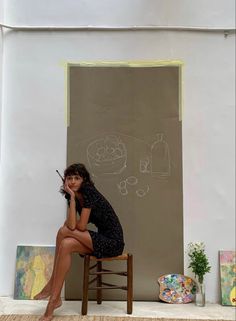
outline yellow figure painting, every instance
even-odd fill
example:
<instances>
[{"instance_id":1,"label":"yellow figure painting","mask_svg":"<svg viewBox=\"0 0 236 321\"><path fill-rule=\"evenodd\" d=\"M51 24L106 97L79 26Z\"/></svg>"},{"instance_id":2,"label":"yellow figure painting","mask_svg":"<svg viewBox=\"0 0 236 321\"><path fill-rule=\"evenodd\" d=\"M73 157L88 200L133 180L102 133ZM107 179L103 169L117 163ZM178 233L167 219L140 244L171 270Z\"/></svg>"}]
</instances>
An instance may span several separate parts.
<instances>
[{"instance_id":1,"label":"yellow figure painting","mask_svg":"<svg viewBox=\"0 0 236 321\"><path fill-rule=\"evenodd\" d=\"M41 256L37 255L39 256L35 256L32 267L35 273L35 276L32 287L30 298L33 299L34 296L38 293L39 293L46 283L47 281L45 277L45 269L46 267L44 262L41 257Z\"/></svg>"}]
</instances>

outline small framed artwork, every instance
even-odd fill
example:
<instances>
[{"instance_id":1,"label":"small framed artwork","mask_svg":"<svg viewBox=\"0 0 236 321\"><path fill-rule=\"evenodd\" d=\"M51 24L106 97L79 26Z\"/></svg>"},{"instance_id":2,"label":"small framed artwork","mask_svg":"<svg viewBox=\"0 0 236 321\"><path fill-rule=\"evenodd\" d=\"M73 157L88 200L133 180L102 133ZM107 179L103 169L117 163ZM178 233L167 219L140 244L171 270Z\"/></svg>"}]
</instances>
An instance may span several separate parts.
<instances>
[{"instance_id":1,"label":"small framed artwork","mask_svg":"<svg viewBox=\"0 0 236 321\"><path fill-rule=\"evenodd\" d=\"M236 251L219 251L220 267L220 275L221 291L221 295L222 305L232 306L236 306Z\"/></svg>"},{"instance_id":2,"label":"small framed artwork","mask_svg":"<svg viewBox=\"0 0 236 321\"><path fill-rule=\"evenodd\" d=\"M54 258L55 250L55 246L30 246L21 245L17 246L16 261L16 271L15 280L14 295L14 299L18 299L27 300L33 299L36 294L41 291L41 290L49 280L52 273Z\"/></svg>"}]
</instances>

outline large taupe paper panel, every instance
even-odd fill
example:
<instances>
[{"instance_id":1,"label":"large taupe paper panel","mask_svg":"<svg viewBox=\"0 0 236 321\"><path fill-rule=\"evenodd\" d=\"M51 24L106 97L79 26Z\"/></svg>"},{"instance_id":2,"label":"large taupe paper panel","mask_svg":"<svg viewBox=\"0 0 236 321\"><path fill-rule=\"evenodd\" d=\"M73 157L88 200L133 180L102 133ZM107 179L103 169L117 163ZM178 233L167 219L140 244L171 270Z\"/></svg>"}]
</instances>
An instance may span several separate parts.
<instances>
[{"instance_id":1,"label":"large taupe paper panel","mask_svg":"<svg viewBox=\"0 0 236 321\"><path fill-rule=\"evenodd\" d=\"M67 140L68 145L67 154L67 160L68 164L79 162L85 163L90 172L97 187L108 199L116 211L124 229L126 247L125 251L134 254L134 300L158 300L158 289L157 278L161 275L168 273L183 273L183 226L182 163L182 145L181 124L179 112L180 108L180 67L171 65L150 67L106 66L86 66L70 65L68 74L69 90L70 123ZM66 283L66 299L81 299L83 265L83 261L78 255L74 255L72 269L68 276ZM105 299L124 299L125 292L114 290L110 292L103 291ZM120 284L126 280L118 276L116 281Z\"/></svg>"}]
</instances>

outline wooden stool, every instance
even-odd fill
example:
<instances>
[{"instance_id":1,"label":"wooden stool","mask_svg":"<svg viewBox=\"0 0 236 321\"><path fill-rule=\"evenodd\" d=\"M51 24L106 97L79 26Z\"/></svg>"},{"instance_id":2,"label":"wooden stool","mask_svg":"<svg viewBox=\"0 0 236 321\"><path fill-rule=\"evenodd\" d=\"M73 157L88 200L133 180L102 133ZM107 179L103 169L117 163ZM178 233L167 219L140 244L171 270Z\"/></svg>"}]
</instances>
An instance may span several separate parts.
<instances>
[{"instance_id":1,"label":"wooden stool","mask_svg":"<svg viewBox=\"0 0 236 321\"><path fill-rule=\"evenodd\" d=\"M84 265L83 288L83 293L81 315L87 315L88 297L88 290L96 290L97 298L97 304L102 304L102 289L121 289L127 291L127 314L132 314L133 296L133 258L131 254L123 254L115 257L103 258L99 259L93 256L87 255L84 258ZM102 275L114 274L128 277L127 278L127 286L118 286L111 284L102 282ZM115 260L124 260L127 262L127 266L126 271L113 271L102 268L102 262L109 261L113 261ZM89 276L91 275L96 276L89 282ZM96 281L96 286L90 287L88 286ZM95 261L94 265L90 267L90 261ZM90 272L90 271L96 267L96 272Z\"/></svg>"}]
</instances>

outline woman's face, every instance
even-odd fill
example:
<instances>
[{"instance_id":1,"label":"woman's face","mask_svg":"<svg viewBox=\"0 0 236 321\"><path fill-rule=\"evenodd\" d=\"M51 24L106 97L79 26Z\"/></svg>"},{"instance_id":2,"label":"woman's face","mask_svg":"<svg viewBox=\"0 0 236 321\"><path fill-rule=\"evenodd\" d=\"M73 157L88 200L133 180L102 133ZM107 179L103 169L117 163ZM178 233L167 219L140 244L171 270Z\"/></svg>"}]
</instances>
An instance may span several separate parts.
<instances>
[{"instance_id":1,"label":"woman's face","mask_svg":"<svg viewBox=\"0 0 236 321\"><path fill-rule=\"evenodd\" d=\"M81 185L83 182L83 178L81 176L77 175L68 175L66 178L66 182L71 190L75 192L79 190L81 186Z\"/></svg>"}]
</instances>

